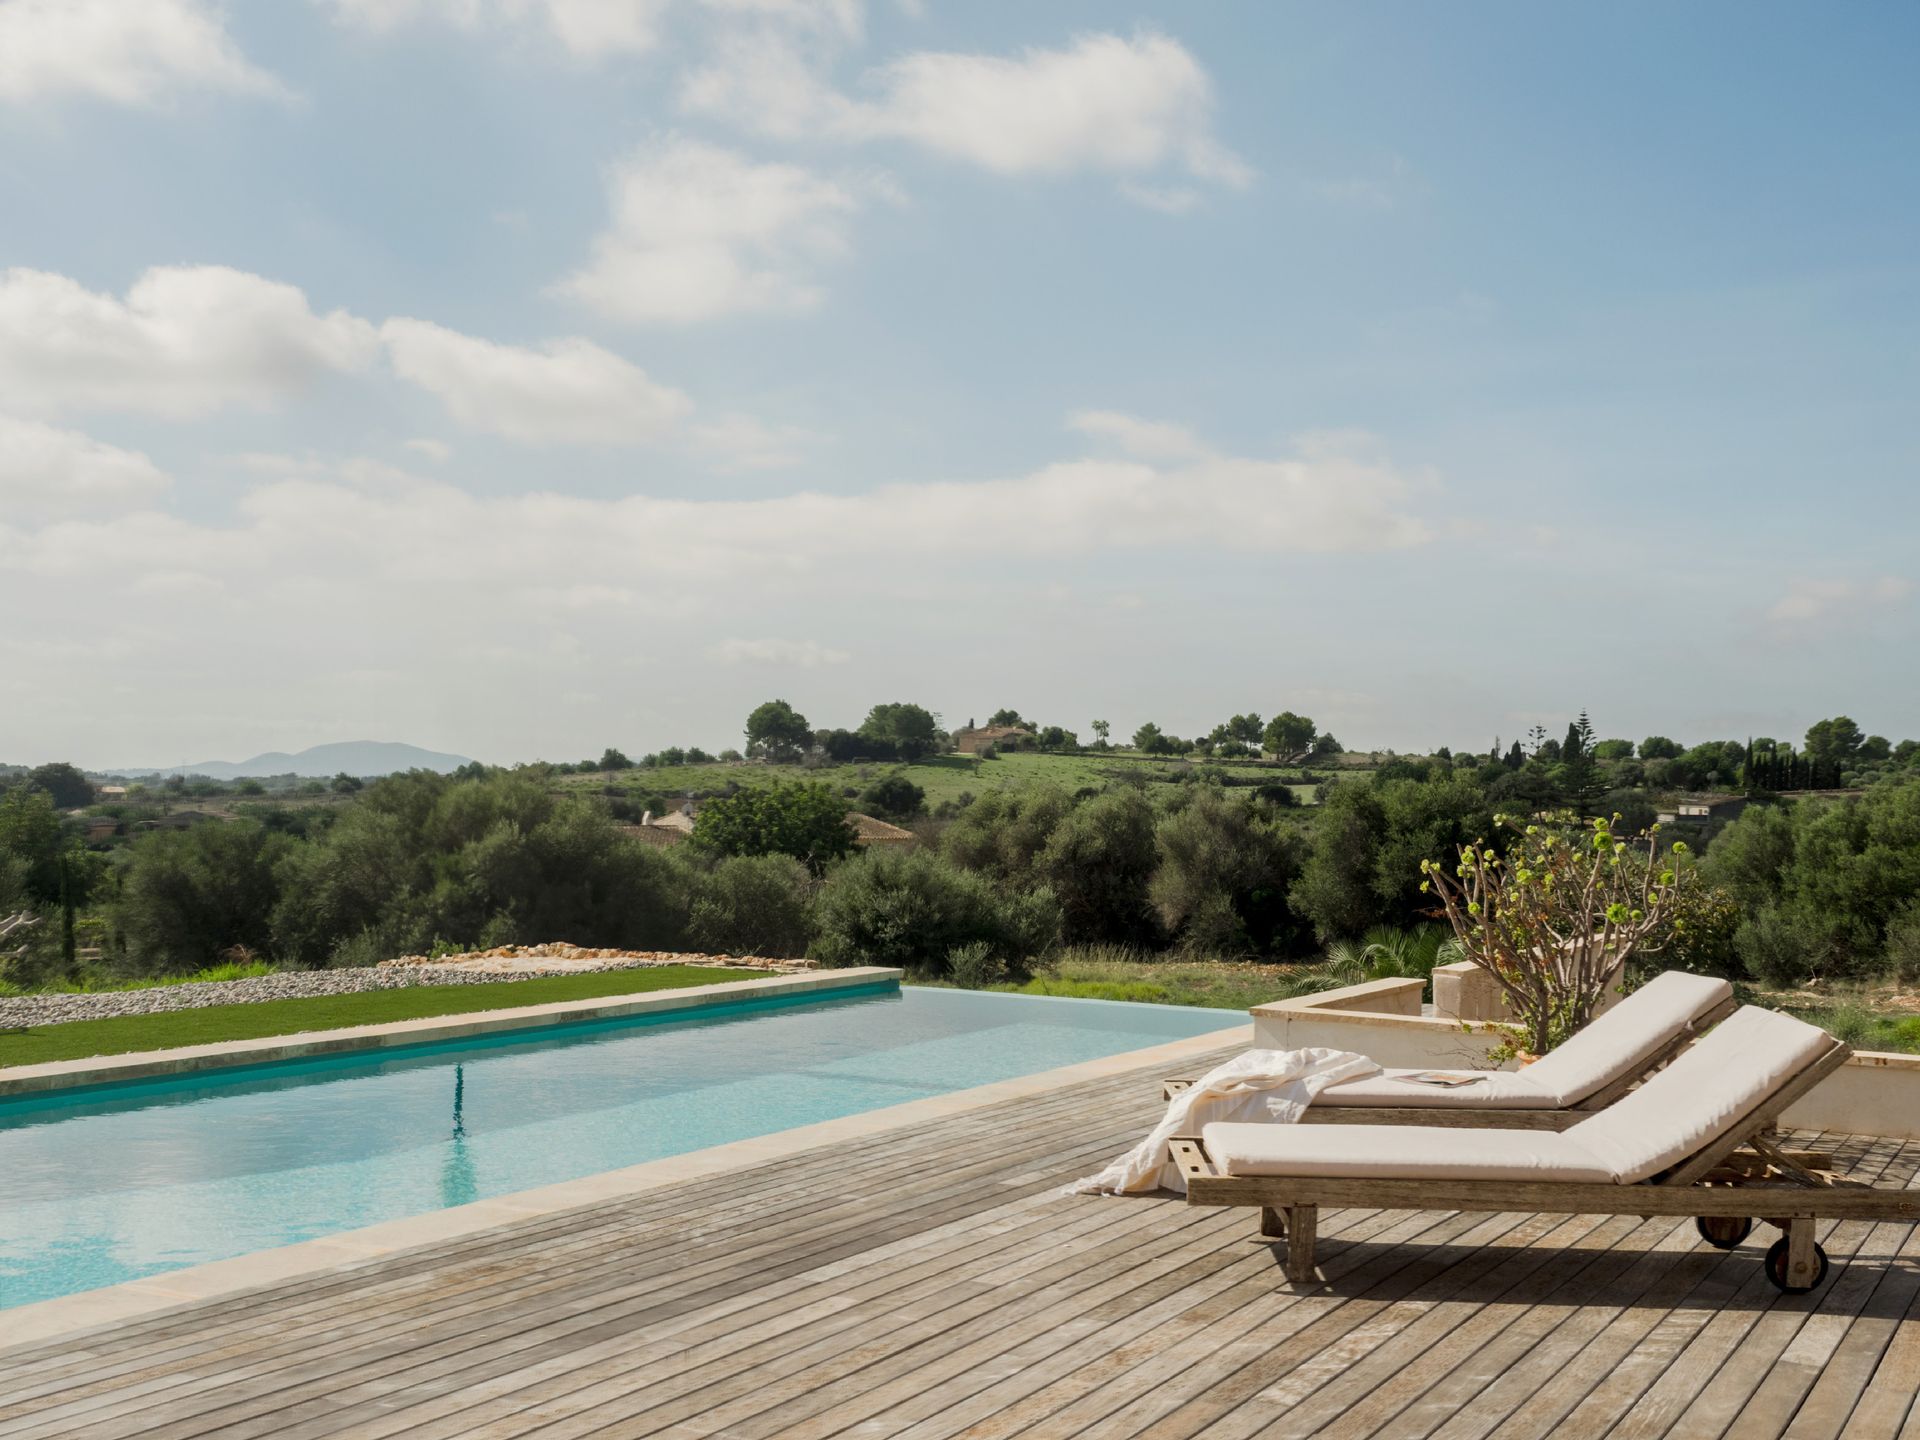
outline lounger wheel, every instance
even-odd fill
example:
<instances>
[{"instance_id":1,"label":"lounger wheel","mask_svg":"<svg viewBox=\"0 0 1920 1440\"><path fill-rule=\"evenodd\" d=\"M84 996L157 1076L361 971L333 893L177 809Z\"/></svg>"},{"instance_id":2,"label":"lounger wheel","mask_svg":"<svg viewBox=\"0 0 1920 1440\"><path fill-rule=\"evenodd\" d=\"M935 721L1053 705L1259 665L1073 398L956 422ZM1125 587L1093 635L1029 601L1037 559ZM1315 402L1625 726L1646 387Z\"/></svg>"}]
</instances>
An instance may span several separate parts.
<instances>
[{"instance_id":1,"label":"lounger wheel","mask_svg":"<svg viewBox=\"0 0 1920 1440\"><path fill-rule=\"evenodd\" d=\"M1723 1250L1731 1250L1739 1246L1751 1232L1754 1223L1751 1218L1735 1216L1704 1216L1696 1218L1696 1227L1702 1239L1710 1245Z\"/></svg>"},{"instance_id":2,"label":"lounger wheel","mask_svg":"<svg viewBox=\"0 0 1920 1440\"><path fill-rule=\"evenodd\" d=\"M1786 1281L1789 1241L1782 1237L1767 1252L1765 1268L1767 1277L1776 1288L1787 1294L1802 1294L1817 1288L1826 1278L1829 1267L1828 1255L1816 1241L1813 1252L1817 1263L1815 1275L1810 1283L1803 1285L1791 1285Z\"/></svg>"}]
</instances>

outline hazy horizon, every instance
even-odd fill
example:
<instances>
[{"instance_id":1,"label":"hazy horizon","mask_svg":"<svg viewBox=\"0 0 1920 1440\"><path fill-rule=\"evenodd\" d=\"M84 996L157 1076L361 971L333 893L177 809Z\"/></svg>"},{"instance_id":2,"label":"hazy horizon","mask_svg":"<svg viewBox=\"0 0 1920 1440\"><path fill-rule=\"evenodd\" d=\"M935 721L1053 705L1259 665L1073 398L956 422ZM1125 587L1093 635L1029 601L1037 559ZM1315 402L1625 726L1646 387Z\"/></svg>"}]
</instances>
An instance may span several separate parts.
<instances>
[{"instance_id":1,"label":"hazy horizon","mask_svg":"<svg viewBox=\"0 0 1920 1440\"><path fill-rule=\"evenodd\" d=\"M1089 737L1091 719L1191 735L1243 710L1305 712L1352 749L1487 746L1587 710L1604 736L1793 739L1836 712L1893 739L1920 734L1919 363L1920 91L1910 84L1920 11L1885 2L1826 12L1733 5L1212 7L889 0L235 0L96 0L80 28L46 5L0 0L1 177L17 196L0 241L0 761L167 767L378 735L496 763L737 743L749 708L781 695L819 726L856 726L874 702L914 700L956 725L1005 705Z\"/></svg>"}]
</instances>

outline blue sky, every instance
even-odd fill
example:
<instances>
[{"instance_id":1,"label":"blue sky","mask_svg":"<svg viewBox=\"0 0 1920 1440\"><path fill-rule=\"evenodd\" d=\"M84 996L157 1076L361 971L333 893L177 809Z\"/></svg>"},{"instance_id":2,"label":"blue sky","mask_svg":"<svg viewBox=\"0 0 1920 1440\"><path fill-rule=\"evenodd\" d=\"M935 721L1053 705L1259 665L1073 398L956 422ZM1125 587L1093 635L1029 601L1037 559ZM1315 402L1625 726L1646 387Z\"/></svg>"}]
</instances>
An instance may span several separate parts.
<instances>
[{"instance_id":1,"label":"blue sky","mask_svg":"<svg viewBox=\"0 0 1920 1440\"><path fill-rule=\"evenodd\" d=\"M0 539L0 732L0 759L164 764L351 738L401 738L499 761L732 741L753 702L782 694L820 724L854 724L875 700L918 699L955 724L1005 704L1084 732L1093 717L1190 733L1242 709L1306 711L1352 746L1483 745L1588 708L1607 734L1789 735L1838 710L1891 737L1918 734L1920 261L1911 6L1142 5L789 0L0 0Z\"/></svg>"}]
</instances>

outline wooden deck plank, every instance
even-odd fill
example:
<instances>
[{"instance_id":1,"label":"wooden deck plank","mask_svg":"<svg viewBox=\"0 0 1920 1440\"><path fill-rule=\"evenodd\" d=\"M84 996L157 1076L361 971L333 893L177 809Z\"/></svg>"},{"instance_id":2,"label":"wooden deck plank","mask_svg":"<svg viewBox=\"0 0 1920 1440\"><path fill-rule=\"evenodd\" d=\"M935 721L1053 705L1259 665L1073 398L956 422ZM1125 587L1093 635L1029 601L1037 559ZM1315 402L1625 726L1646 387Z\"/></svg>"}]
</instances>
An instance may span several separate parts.
<instances>
[{"instance_id":1,"label":"wooden deck plank","mask_svg":"<svg viewBox=\"0 0 1920 1440\"><path fill-rule=\"evenodd\" d=\"M1009 1192L982 1194L978 1182L999 1160L992 1157L942 1172L939 1180L894 1186L890 1194L901 1199L930 1199L934 1208L897 1205L880 1213L857 1197L759 1230L751 1243L741 1243L738 1229L690 1252L693 1264L663 1258L673 1283L645 1264L638 1275L622 1266L601 1266L584 1276L562 1268L536 1285L502 1286L479 1313L450 1317L439 1311L377 1344L362 1337L358 1317L335 1328L321 1354L234 1384L229 1376L208 1398L221 1430L236 1438L251 1433L277 1436L303 1415L291 1415L279 1397L291 1388L316 1386L352 1371L353 1385L326 1384L324 1400L316 1397L313 1409L352 1416L344 1398L407 1368L422 1369L436 1386L445 1386L470 1368L464 1357L483 1354L496 1364L504 1352L528 1361L594 1344L601 1329L627 1333L645 1318L686 1308L689 1294L735 1284L764 1284L825 1255L846 1255L913 1231L915 1226L989 1204ZM147 1427L136 1432L150 1440L175 1440L206 1419L198 1413L171 1426ZM804 1251L790 1248L794 1240L809 1242Z\"/></svg>"},{"instance_id":2,"label":"wooden deck plank","mask_svg":"<svg viewBox=\"0 0 1920 1440\"><path fill-rule=\"evenodd\" d=\"M789 1231L806 1231L815 1238L830 1233L828 1221L839 1220L859 1251L880 1241L870 1203L862 1204L860 1188L841 1181L841 1197L833 1206L809 1210L799 1207L784 1229L761 1226L762 1244L742 1246L737 1223L722 1196L718 1200L730 1223L709 1226L687 1223L685 1227L698 1233L712 1231L707 1245L689 1244L677 1235L674 1250L682 1257L677 1274L682 1284L712 1282L712 1273L685 1267L684 1257L709 1252L722 1256L726 1266L744 1275L763 1280L768 1272L757 1257ZM998 1137L983 1133L964 1164L950 1156L941 1158L933 1169L946 1172L946 1182L933 1192L944 1197L958 1196L954 1203L961 1212L976 1209L983 1203L975 1180L1005 1163ZM520 1325L536 1322L543 1313L529 1303L559 1282L536 1282L516 1271L503 1271L491 1255L485 1272L493 1282L477 1303L482 1310L512 1309ZM1072 1126L1079 1137L1075 1152L1088 1164L1118 1143L1116 1139L1103 1144L1084 1139L1084 1124L1065 1107L1062 1129ZM867 1183L871 1191L887 1190L890 1198L889 1223L901 1224L902 1200L913 1196L914 1188L876 1176ZM357 1300L354 1309L353 1343L364 1362L371 1332L365 1300ZM471 1309L451 1315L436 1306L435 1323L455 1320L470 1327L476 1317ZM549 1246L533 1252L535 1264L555 1271L556 1251ZM905 1207L906 1230L931 1218L926 1211ZM178 1358L170 1359L166 1373L179 1383ZM418 1340L416 1317L406 1332ZM516 1234L508 1241L518 1249L522 1238ZM311 1345L303 1342L300 1351L308 1354ZM596 1230L602 1241L611 1238Z\"/></svg>"},{"instance_id":3,"label":"wooden deck plank","mask_svg":"<svg viewBox=\"0 0 1920 1440\"><path fill-rule=\"evenodd\" d=\"M1920 1226L1858 1222L1830 1227L1835 1275L1806 1299L1779 1298L1759 1273L1757 1240L1727 1256L1698 1245L1688 1221L1351 1209L1322 1213L1321 1283L1288 1286L1248 1212L1057 1195L1057 1186L1124 1149L1158 1113L1157 1072L1149 1069L593 1205L0 1357L0 1440L246 1440L505 1440L722 1435L743 1440L988 1437L1498 1436L1613 1437L1789 1435L1798 1440L1920 1440ZM1831 1136L1851 1168L1914 1182L1920 1146Z\"/></svg>"},{"instance_id":4,"label":"wooden deck plank","mask_svg":"<svg viewBox=\"0 0 1920 1440\"><path fill-rule=\"evenodd\" d=\"M1713 1268L1724 1264L1752 1266L1763 1252L1752 1242L1735 1252L1719 1253L1699 1243L1690 1222L1681 1222L1670 1239L1686 1256L1651 1291L1623 1308L1595 1334L1579 1340L1579 1366L1568 1365L1534 1395L1494 1434L1504 1436L1549 1434L1569 1440L1604 1434L1618 1416L1615 1404L1623 1392L1633 1391L1634 1359L1643 1343L1686 1299ZM1590 1328L1585 1313L1563 1328L1575 1336ZM1799 1143L1813 1144L1813 1136L1800 1136Z\"/></svg>"},{"instance_id":5,"label":"wooden deck plank","mask_svg":"<svg viewBox=\"0 0 1920 1440\"><path fill-rule=\"evenodd\" d=\"M958 1424L970 1435L981 1432L961 1416L989 1416L1008 1403L1005 1394L980 1398L1000 1378L1034 1386L1076 1368L1087 1351L1118 1344L1144 1327L1163 1337L1190 1312L1262 1302L1283 1310L1290 1298L1274 1288L1274 1267L1269 1247L1249 1244L1243 1228L1221 1224L1218 1217L1205 1231L1211 1242L1207 1271L1193 1264L1170 1284L1138 1284L1132 1277L1096 1303L1064 1305L1025 1334L984 1337L964 1351L942 1356L936 1363L902 1370L883 1388L847 1397L801 1424L777 1432L795 1439L833 1435L849 1423L884 1415L889 1424L930 1420L912 1433L954 1433ZM1029 1422L1018 1433L1039 1436L1047 1427Z\"/></svg>"}]
</instances>

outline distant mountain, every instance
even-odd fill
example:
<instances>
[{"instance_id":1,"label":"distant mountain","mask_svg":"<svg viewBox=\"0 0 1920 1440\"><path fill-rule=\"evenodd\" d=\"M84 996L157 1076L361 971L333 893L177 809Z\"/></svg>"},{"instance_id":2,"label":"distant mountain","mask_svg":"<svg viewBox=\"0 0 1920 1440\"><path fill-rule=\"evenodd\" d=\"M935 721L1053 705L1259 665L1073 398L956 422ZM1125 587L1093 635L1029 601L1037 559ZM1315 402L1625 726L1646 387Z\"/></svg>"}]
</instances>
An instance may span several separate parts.
<instances>
[{"instance_id":1,"label":"distant mountain","mask_svg":"<svg viewBox=\"0 0 1920 1440\"><path fill-rule=\"evenodd\" d=\"M471 762L466 757L431 751L405 743L360 741L318 745L294 754L271 751L241 762L210 761L187 765L146 769L123 769L113 772L122 775L198 775L220 780L293 774L303 777L326 778L343 773L366 779L419 768L444 773Z\"/></svg>"}]
</instances>

